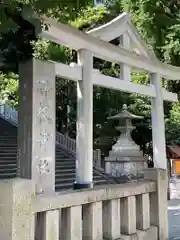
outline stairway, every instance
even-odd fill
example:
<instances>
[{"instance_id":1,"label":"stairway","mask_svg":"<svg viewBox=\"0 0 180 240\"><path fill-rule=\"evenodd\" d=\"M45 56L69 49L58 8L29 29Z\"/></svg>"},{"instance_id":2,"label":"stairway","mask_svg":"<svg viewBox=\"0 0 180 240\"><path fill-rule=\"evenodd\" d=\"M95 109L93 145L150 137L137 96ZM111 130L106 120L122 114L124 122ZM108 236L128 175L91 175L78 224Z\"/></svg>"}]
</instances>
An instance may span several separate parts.
<instances>
[{"instance_id":1,"label":"stairway","mask_svg":"<svg viewBox=\"0 0 180 240\"><path fill-rule=\"evenodd\" d=\"M15 178L16 176L16 172L17 166L16 162L17 154L17 127L10 122L0 117L0 179ZM59 144L56 144L56 165L55 176L56 190L58 191L72 188L73 184L75 180L75 155L62 148ZM100 169L97 169L94 165L93 172L93 177L94 185L114 183L114 180L112 179Z\"/></svg>"}]
</instances>

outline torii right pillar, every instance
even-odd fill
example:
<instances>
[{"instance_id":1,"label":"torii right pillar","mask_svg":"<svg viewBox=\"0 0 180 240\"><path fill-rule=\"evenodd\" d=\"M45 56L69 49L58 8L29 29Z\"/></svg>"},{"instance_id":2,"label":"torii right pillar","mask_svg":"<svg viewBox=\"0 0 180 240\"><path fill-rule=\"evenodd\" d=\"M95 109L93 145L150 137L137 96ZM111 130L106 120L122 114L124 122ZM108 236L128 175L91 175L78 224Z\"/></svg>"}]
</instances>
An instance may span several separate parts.
<instances>
[{"instance_id":1,"label":"torii right pillar","mask_svg":"<svg viewBox=\"0 0 180 240\"><path fill-rule=\"evenodd\" d=\"M160 75L156 73L152 73L150 76L150 80L152 85L154 86L156 94L156 97L152 99L152 132L153 152L153 156L154 166L157 170L160 174L164 170L163 174L163 178L161 182L159 183L157 187L158 187L160 193L158 199L158 206L161 210L155 218L153 224L158 224L159 226L163 226L163 228L159 228L159 234L158 232L159 238L160 240L164 240L168 239L168 208L167 195L168 185L167 168L166 147L165 134L164 113L163 98L161 82L161 77ZM155 208L155 204L151 207ZM157 169L162 169L161 171L159 170Z\"/></svg>"},{"instance_id":2,"label":"torii right pillar","mask_svg":"<svg viewBox=\"0 0 180 240\"><path fill-rule=\"evenodd\" d=\"M160 75L156 73L152 73L150 77L151 84L155 87L156 97L152 99L151 103L152 109L151 117L152 121L152 131L153 151L153 155L154 167L156 168L160 168L166 170L167 170L167 163L166 150L165 133L164 114L163 97L162 92L161 79Z\"/></svg>"}]
</instances>

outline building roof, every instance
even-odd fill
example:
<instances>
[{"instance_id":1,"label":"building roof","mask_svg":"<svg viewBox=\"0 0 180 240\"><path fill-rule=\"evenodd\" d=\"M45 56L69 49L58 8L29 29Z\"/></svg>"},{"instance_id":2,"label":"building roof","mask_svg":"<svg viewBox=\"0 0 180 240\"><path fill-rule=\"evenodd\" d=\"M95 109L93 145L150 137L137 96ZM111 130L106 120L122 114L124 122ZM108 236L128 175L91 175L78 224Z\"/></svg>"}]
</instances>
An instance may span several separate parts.
<instances>
[{"instance_id":1,"label":"building roof","mask_svg":"<svg viewBox=\"0 0 180 240\"><path fill-rule=\"evenodd\" d=\"M180 158L180 146L178 145L167 145L167 149L170 151L173 156L173 157L178 158Z\"/></svg>"}]
</instances>

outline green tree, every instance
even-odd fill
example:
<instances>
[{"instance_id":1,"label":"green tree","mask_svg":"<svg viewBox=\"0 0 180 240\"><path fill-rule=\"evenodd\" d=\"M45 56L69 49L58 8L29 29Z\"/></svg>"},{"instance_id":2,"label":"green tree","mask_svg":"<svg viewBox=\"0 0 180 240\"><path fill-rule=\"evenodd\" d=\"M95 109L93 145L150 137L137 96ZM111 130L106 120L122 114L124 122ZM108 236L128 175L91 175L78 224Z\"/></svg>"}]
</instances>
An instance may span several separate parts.
<instances>
[{"instance_id":1,"label":"green tree","mask_svg":"<svg viewBox=\"0 0 180 240\"><path fill-rule=\"evenodd\" d=\"M1 71L0 74L0 99L1 103L6 103L11 106L16 108L18 105L18 92L17 94L18 88L18 75L14 74L15 73L3 74Z\"/></svg>"},{"instance_id":2,"label":"green tree","mask_svg":"<svg viewBox=\"0 0 180 240\"><path fill-rule=\"evenodd\" d=\"M169 114L169 118L166 119L166 131L167 143L170 144L180 144L180 104L179 102L175 104L173 104L172 109L171 109Z\"/></svg>"},{"instance_id":3,"label":"green tree","mask_svg":"<svg viewBox=\"0 0 180 240\"><path fill-rule=\"evenodd\" d=\"M92 0L77 0L67 1L61 0L53 1L31 0L8 0L1 2L0 27L0 68L4 71L9 71L18 72L18 63L26 60L32 57L33 51L31 42L37 40L35 32L35 28L33 24L23 18L23 16L26 16L26 19L30 19L34 21L34 15L41 15L45 14L48 16L67 22L75 18L78 12L86 6L86 4L92 4ZM40 20L39 22L35 22L40 25Z\"/></svg>"},{"instance_id":4,"label":"green tree","mask_svg":"<svg viewBox=\"0 0 180 240\"><path fill-rule=\"evenodd\" d=\"M0 22L1 30L7 31L7 29L18 27L15 17L20 16L24 10L26 14L30 14L31 15L25 17L31 18L32 17L32 13L40 16L41 15L45 14L49 16L58 18L62 20L68 20L73 17L76 17L77 10L81 9L87 5L87 4L91 4L94 2L87 0L75 0L69 1L59 0L53 1L33 0L6 0L5 2L1 2L1 7Z\"/></svg>"}]
</instances>

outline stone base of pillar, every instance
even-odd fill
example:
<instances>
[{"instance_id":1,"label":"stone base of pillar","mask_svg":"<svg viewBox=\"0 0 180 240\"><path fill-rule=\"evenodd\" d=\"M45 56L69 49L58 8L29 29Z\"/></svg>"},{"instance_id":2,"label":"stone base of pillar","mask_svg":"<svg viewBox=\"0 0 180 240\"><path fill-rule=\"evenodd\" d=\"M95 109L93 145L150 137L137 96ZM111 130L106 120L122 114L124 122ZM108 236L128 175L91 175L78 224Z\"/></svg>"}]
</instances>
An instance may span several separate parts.
<instances>
[{"instance_id":1,"label":"stone base of pillar","mask_svg":"<svg viewBox=\"0 0 180 240\"><path fill-rule=\"evenodd\" d=\"M83 189L93 188L93 183L92 182L90 183L84 183L74 182L73 188L74 190Z\"/></svg>"},{"instance_id":2,"label":"stone base of pillar","mask_svg":"<svg viewBox=\"0 0 180 240\"><path fill-rule=\"evenodd\" d=\"M119 157L118 160L113 159L113 157L107 157L105 160L105 170L106 172L114 177L123 177L127 176L131 178L135 178L142 177L142 174L143 170L147 168L147 161L146 157L139 157L139 159L136 157ZM127 161L128 160L130 161Z\"/></svg>"}]
</instances>

